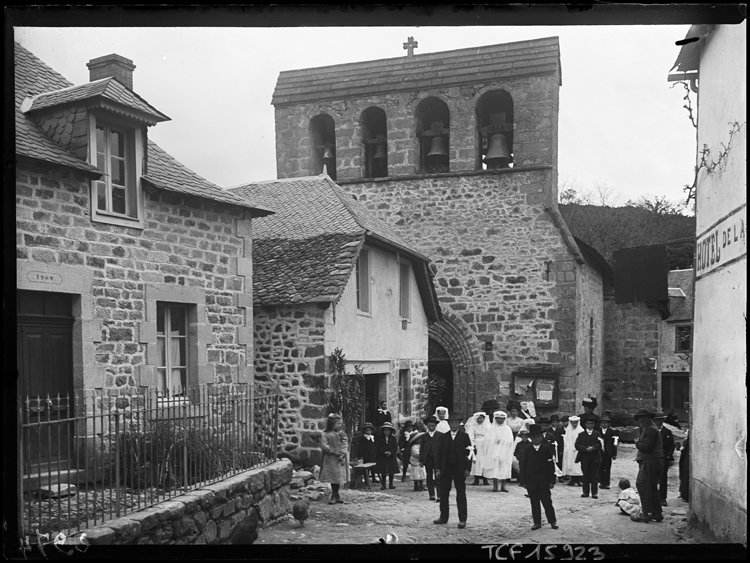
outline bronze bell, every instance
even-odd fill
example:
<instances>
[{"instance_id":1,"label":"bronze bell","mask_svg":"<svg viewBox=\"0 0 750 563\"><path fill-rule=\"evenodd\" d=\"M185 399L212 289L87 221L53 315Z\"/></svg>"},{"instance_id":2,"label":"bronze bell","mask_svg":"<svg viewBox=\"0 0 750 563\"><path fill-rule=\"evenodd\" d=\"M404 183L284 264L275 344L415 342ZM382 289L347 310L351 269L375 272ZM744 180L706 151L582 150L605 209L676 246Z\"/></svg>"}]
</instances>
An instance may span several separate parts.
<instances>
[{"instance_id":1,"label":"bronze bell","mask_svg":"<svg viewBox=\"0 0 750 563\"><path fill-rule=\"evenodd\" d=\"M377 144L376 147L375 152L373 156L373 159L385 159L387 156L386 145L384 144Z\"/></svg>"},{"instance_id":2,"label":"bronze bell","mask_svg":"<svg viewBox=\"0 0 750 563\"><path fill-rule=\"evenodd\" d=\"M443 137L435 136L432 140L431 148L427 155L428 157L435 156L446 156L448 155L446 139Z\"/></svg>"},{"instance_id":3,"label":"bronze bell","mask_svg":"<svg viewBox=\"0 0 750 563\"><path fill-rule=\"evenodd\" d=\"M512 159L512 156L509 149L507 139L505 135L497 133L492 135L487 153L484 159L489 168L506 168Z\"/></svg>"}]
</instances>

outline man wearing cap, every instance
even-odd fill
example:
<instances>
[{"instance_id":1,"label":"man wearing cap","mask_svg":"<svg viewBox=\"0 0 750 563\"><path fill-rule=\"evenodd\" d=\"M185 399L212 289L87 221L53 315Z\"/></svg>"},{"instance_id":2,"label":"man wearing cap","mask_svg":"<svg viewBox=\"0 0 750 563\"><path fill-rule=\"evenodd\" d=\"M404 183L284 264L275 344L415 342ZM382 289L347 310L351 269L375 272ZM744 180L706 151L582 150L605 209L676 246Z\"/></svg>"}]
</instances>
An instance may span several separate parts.
<instances>
[{"instance_id":1,"label":"man wearing cap","mask_svg":"<svg viewBox=\"0 0 750 563\"><path fill-rule=\"evenodd\" d=\"M444 524L448 522L449 516L449 494L453 483L455 486L459 520L458 528L463 529L466 525L467 516L466 479L470 470L470 459L473 449L470 438L460 427L462 416L452 412L447 419L451 429L439 438L438 467L436 474L440 481L440 518L434 520L434 524Z\"/></svg>"},{"instance_id":2,"label":"man wearing cap","mask_svg":"<svg viewBox=\"0 0 750 563\"><path fill-rule=\"evenodd\" d=\"M647 523L651 520L658 522L663 521L662 508L659 499L658 484L663 468L663 451L661 435L653 420L654 414L647 409L640 409L634 416L640 427L641 433L635 444L637 449L636 461L640 464L636 481L636 485L641 501L642 515L639 521Z\"/></svg>"},{"instance_id":3,"label":"man wearing cap","mask_svg":"<svg viewBox=\"0 0 750 563\"><path fill-rule=\"evenodd\" d=\"M671 430L663 425L666 417L663 412L657 412L654 417L655 426L659 429L662 440L663 454L663 467L659 481L659 496L661 506L667 506L668 474L669 467L674 458L673 457L676 446L674 436Z\"/></svg>"},{"instance_id":4,"label":"man wearing cap","mask_svg":"<svg viewBox=\"0 0 750 563\"><path fill-rule=\"evenodd\" d=\"M428 431L421 437L420 454L420 465L425 467L427 475L426 480L430 500L436 500L435 492L437 488L437 499L439 502L439 480L435 475L435 471L438 465L439 437L443 435L436 430L438 421L435 416L431 415L423 419Z\"/></svg>"},{"instance_id":5,"label":"man wearing cap","mask_svg":"<svg viewBox=\"0 0 750 563\"><path fill-rule=\"evenodd\" d=\"M529 428L529 434L531 441L531 446L524 451L524 459L520 469L522 478L525 484L531 504L533 524L532 531L541 528L541 504L544 508L547 519L553 529L558 529L555 513L551 497L551 491L555 484L555 463L552 456L552 452L548 445L544 443L543 431L541 426L533 423Z\"/></svg>"},{"instance_id":6,"label":"man wearing cap","mask_svg":"<svg viewBox=\"0 0 750 563\"><path fill-rule=\"evenodd\" d=\"M601 489L609 489L610 487L612 461L616 459L617 455L617 447L619 439L619 432L610 428L610 419L607 415L600 417L600 432L603 444L601 453L602 457L602 462L599 470L599 474L598 478Z\"/></svg>"}]
</instances>

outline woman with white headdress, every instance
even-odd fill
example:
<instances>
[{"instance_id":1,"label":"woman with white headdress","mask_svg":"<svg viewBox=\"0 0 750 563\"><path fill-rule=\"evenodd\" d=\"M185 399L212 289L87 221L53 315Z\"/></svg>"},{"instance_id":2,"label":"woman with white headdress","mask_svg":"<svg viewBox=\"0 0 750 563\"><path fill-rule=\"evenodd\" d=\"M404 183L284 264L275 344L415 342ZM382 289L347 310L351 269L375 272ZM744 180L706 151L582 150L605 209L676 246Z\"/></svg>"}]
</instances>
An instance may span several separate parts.
<instances>
[{"instance_id":1,"label":"woman with white headdress","mask_svg":"<svg viewBox=\"0 0 750 563\"><path fill-rule=\"evenodd\" d=\"M507 414L501 410L494 413L494 420L485 439L489 442L488 447L492 450L493 467L491 471L485 472L485 476L493 477L493 492L498 492L498 480L501 480L501 492L508 492L505 485L506 481L511 478L512 464L514 452L514 441L513 432L506 422L507 418Z\"/></svg>"},{"instance_id":2,"label":"woman with white headdress","mask_svg":"<svg viewBox=\"0 0 750 563\"><path fill-rule=\"evenodd\" d=\"M576 416L569 416L569 426L565 430L563 438L564 438L563 460L562 470L563 474L571 478L568 485L574 486L578 486L582 485L582 475L581 463L575 463L577 451L575 447L576 440L579 434L583 432L583 428L580 425L580 417Z\"/></svg>"},{"instance_id":3,"label":"woman with white headdress","mask_svg":"<svg viewBox=\"0 0 750 563\"><path fill-rule=\"evenodd\" d=\"M490 423L485 413L480 411L472 416L465 424L465 431L469 436L474 449L474 458L472 468L472 473L474 476L474 481L471 485L479 485L479 478L483 477L483 484L488 485L487 479L484 475L484 470L493 468L493 462L490 450L488 450L486 437L490 429Z\"/></svg>"},{"instance_id":4,"label":"woman with white headdress","mask_svg":"<svg viewBox=\"0 0 750 563\"><path fill-rule=\"evenodd\" d=\"M449 416L449 412L447 408L442 406L437 406L434 417L435 416L438 421L438 424L436 430L442 433L450 431L450 426L447 420Z\"/></svg>"}]
</instances>

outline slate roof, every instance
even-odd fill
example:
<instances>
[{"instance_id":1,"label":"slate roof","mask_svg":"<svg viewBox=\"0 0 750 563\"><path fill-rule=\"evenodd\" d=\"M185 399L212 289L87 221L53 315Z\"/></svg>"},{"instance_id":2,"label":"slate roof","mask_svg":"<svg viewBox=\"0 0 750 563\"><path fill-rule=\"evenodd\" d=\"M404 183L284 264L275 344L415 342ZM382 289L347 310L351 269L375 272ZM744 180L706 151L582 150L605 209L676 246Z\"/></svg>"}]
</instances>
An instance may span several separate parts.
<instances>
[{"instance_id":1,"label":"slate roof","mask_svg":"<svg viewBox=\"0 0 750 563\"><path fill-rule=\"evenodd\" d=\"M669 289L678 288L682 290L685 296L675 298L670 295L669 303L670 315L669 321L691 320L693 316L694 282L694 273L693 269L671 270L668 275L668 285Z\"/></svg>"},{"instance_id":2,"label":"slate roof","mask_svg":"<svg viewBox=\"0 0 750 563\"><path fill-rule=\"evenodd\" d=\"M31 99L31 106L25 111L29 113L35 111L90 99L100 97L112 102L125 106L148 117L147 122L154 123L169 120L167 116L156 109L113 77L109 77L80 85L38 94Z\"/></svg>"},{"instance_id":3,"label":"slate roof","mask_svg":"<svg viewBox=\"0 0 750 563\"><path fill-rule=\"evenodd\" d=\"M550 37L531 40L426 54L416 54L412 57L403 57L280 72L272 100L273 105L280 106L312 101L374 95L385 93L440 88L533 76L559 73L561 82L561 70L558 37Z\"/></svg>"},{"instance_id":4,"label":"slate roof","mask_svg":"<svg viewBox=\"0 0 750 563\"><path fill-rule=\"evenodd\" d=\"M66 103L91 95L114 96L113 100L119 103L126 102L139 111L151 107L117 81L113 79L103 79L77 88L26 49L16 42L15 47L15 95L16 155L26 157L80 170L94 177L101 177L98 169L63 148L48 137L21 109L24 99L35 97L43 103ZM154 143L149 140L147 154L147 169L143 179L157 188L219 201L252 209L253 216L267 215L273 212L257 206L246 198L239 198L199 176L176 160Z\"/></svg>"},{"instance_id":5,"label":"slate roof","mask_svg":"<svg viewBox=\"0 0 750 563\"><path fill-rule=\"evenodd\" d=\"M441 315L429 265L429 259L410 247L391 226L373 216L368 209L345 192L326 175L252 183L234 187L230 191L276 210L276 214L253 221L254 302L259 305L273 305L338 301L351 277L362 245L366 243L402 253L411 259L424 308L429 320L439 320Z\"/></svg>"}]
</instances>

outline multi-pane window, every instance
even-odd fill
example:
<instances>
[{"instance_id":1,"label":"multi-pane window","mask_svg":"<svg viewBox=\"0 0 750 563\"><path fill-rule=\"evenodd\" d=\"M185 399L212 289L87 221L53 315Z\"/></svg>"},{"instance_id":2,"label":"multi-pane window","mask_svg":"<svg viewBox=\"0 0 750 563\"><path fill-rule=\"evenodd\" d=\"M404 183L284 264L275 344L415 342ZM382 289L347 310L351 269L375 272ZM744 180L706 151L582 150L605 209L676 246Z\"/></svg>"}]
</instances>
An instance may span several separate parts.
<instances>
[{"instance_id":1,"label":"multi-pane window","mask_svg":"<svg viewBox=\"0 0 750 563\"><path fill-rule=\"evenodd\" d=\"M401 369L399 372L399 391L400 413L405 416L411 416L411 404L410 381L410 369Z\"/></svg>"},{"instance_id":2,"label":"multi-pane window","mask_svg":"<svg viewBox=\"0 0 750 563\"><path fill-rule=\"evenodd\" d=\"M692 327L688 325L675 327L676 352L689 352L692 348Z\"/></svg>"},{"instance_id":3,"label":"multi-pane window","mask_svg":"<svg viewBox=\"0 0 750 563\"><path fill-rule=\"evenodd\" d=\"M96 123L96 166L102 173L102 178L94 183L96 191L95 196L97 211L131 217L137 217L137 208L135 196L135 186L133 165L134 155L127 130L114 127L104 123Z\"/></svg>"},{"instance_id":4,"label":"multi-pane window","mask_svg":"<svg viewBox=\"0 0 750 563\"><path fill-rule=\"evenodd\" d=\"M163 397L176 397L185 396L187 384L187 306L165 303L157 303L157 350L158 354L157 381L159 395Z\"/></svg>"},{"instance_id":5,"label":"multi-pane window","mask_svg":"<svg viewBox=\"0 0 750 563\"><path fill-rule=\"evenodd\" d=\"M362 249L356 264L357 309L363 312L370 313L369 261L369 251L366 249Z\"/></svg>"},{"instance_id":6,"label":"multi-pane window","mask_svg":"<svg viewBox=\"0 0 750 563\"><path fill-rule=\"evenodd\" d=\"M400 263L400 316L405 319L410 319L410 267L408 263Z\"/></svg>"}]
</instances>

